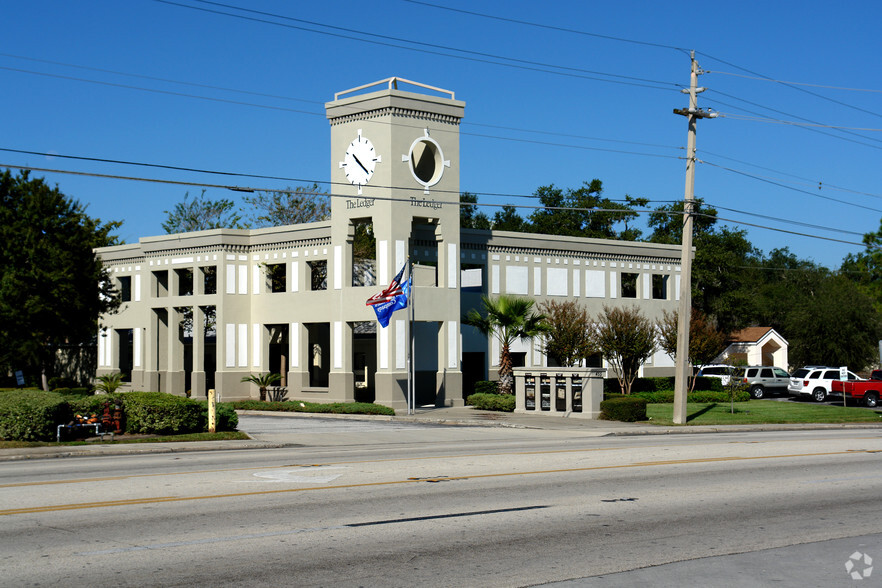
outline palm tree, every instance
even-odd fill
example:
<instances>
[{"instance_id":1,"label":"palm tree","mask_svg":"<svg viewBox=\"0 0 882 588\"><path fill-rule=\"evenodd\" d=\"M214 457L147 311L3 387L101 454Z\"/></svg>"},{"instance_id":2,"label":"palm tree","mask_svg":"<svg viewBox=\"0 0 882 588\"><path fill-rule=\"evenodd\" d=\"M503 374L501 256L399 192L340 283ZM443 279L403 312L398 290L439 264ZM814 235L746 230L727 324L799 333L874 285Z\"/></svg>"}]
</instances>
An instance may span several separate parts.
<instances>
[{"instance_id":1,"label":"palm tree","mask_svg":"<svg viewBox=\"0 0 882 588\"><path fill-rule=\"evenodd\" d=\"M482 296L483 313L475 309L470 310L462 319L463 324L475 327L484 335L493 335L501 343L499 378L499 391L503 394L511 394L513 390L513 371L510 347L516 340L534 337L548 330L544 314L533 313L534 301L530 299L506 295L502 295L493 300L486 296Z\"/></svg>"},{"instance_id":2,"label":"palm tree","mask_svg":"<svg viewBox=\"0 0 882 588\"><path fill-rule=\"evenodd\" d=\"M112 394L123 385L122 379L122 375L120 372L116 372L96 377L98 381L95 385L96 392L102 392L106 394Z\"/></svg>"},{"instance_id":3,"label":"palm tree","mask_svg":"<svg viewBox=\"0 0 882 588\"><path fill-rule=\"evenodd\" d=\"M242 377L241 382L249 382L259 386L260 401L264 402L267 398L267 388L272 385L281 380L281 375L277 373L266 373L268 374L256 375L252 374Z\"/></svg>"}]
</instances>

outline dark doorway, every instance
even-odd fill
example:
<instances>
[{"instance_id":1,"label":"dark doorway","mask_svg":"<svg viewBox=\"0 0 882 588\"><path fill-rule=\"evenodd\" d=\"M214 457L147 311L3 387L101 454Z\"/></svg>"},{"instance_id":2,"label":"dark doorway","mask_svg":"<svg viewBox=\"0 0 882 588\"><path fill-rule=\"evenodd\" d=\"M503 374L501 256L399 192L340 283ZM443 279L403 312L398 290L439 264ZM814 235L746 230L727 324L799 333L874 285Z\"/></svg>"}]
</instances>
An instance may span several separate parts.
<instances>
[{"instance_id":1,"label":"dark doorway","mask_svg":"<svg viewBox=\"0 0 882 588\"><path fill-rule=\"evenodd\" d=\"M463 352L462 361L462 370L463 384L462 395L463 399L474 393L475 384L479 381L486 380L486 373L485 352Z\"/></svg>"}]
</instances>

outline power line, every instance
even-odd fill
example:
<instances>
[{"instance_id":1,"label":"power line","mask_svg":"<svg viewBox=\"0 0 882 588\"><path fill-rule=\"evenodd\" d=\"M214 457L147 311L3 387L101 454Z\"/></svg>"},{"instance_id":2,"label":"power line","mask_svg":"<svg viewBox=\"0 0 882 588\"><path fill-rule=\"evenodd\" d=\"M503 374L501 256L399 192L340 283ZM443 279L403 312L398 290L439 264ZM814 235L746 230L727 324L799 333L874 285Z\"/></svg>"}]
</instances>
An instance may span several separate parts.
<instances>
[{"instance_id":1,"label":"power line","mask_svg":"<svg viewBox=\"0 0 882 588\"><path fill-rule=\"evenodd\" d=\"M298 190L240 186L148 178L84 172L0 163L0 167L23 170L74 175L118 180L137 181L160 184L222 189L240 192L263 192L298 193ZM681 215L683 211L667 211L632 209L611 209L564 207L554 207L527 205L499 204L486 203L479 206L500 208L510 206L517 209L538 210L557 210L571 212L645 214L659 213ZM812 234L793 231L702 213L692 213L695 215L771 231L820 240L857 246L866 247L865 243L859 243ZM331 198L353 198L352 195L304 191L300 189L299 193L327 196ZM389 201L410 202L410 198L370 196L374 200ZM458 199L447 204L459 206L472 203L461 203ZM414 189L422 192L422 187ZM323 182L334 185L333 182ZM398 188L404 190L410 188Z\"/></svg>"},{"instance_id":2,"label":"power line","mask_svg":"<svg viewBox=\"0 0 882 588\"><path fill-rule=\"evenodd\" d=\"M822 125L823 123L805 118L754 102L744 99L732 95L715 89L711 89L710 92L731 98L749 104L792 118L801 120L808 123L812 123ZM858 133L850 131L844 131L845 134L852 135L866 140L882 142L882 140L871 137L867 137ZM846 137L840 137L837 135L829 135L843 139L848 140Z\"/></svg>"},{"instance_id":3,"label":"power line","mask_svg":"<svg viewBox=\"0 0 882 588\"><path fill-rule=\"evenodd\" d=\"M874 208L815 193L786 185L751 174L730 168L701 159L701 163L715 167L740 175L773 185L815 197L871 211L882 213L882 209Z\"/></svg>"},{"instance_id":4,"label":"power line","mask_svg":"<svg viewBox=\"0 0 882 588\"><path fill-rule=\"evenodd\" d=\"M0 151L14 153L101 163L107 163L159 169L233 177L285 181L289 182L336 185L347 185L343 182L330 182L311 179L287 177L201 169L197 168L102 158L47 153L9 148L0 148ZM725 207L705 202L706 205L732 212L805 227L861 236L863 234L843 229L838 229L754 213ZM510 198L539 199L541 196L503 193L471 192L477 196L488 196ZM189 183L185 185L195 185L201 187L211 187L243 192L266 191L253 188L246 188L213 184L198 184ZM422 188L413 188L389 186L379 186L383 188L405 190L422 190ZM486 203L476 204L474 206L505 206ZM129 179L129 176L106 176L117 179ZM452 194L449 190L437 190L443 194ZM653 202L673 203L678 201L661 201L657 200ZM286 191L277 189L271 191L282 192ZM715 218L713 214L704 216ZM744 173L750 177L761 178ZM575 210L570 207L566 210Z\"/></svg>"},{"instance_id":5,"label":"power line","mask_svg":"<svg viewBox=\"0 0 882 588\"><path fill-rule=\"evenodd\" d=\"M245 90L234 88L185 81L121 71L5 53L0 52L0 56L103 73L194 87L255 96L324 106L325 102L294 97ZM500 125L487 124L464 121L460 125L490 128L520 132L615 143L670 149L683 149L678 146L588 136L575 134ZM96 80L1 66L5 70L96 84L116 86L134 90L157 93L167 93L177 96L207 100L217 100L217 99L200 95L177 92L168 92L160 89L112 83ZM232 104L262 108L268 108L266 105L229 100ZM288 111L316 116L325 116L321 113L292 109ZM503 140L509 140L505 137L496 137Z\"/></svg>"},{"instance_id":6,"label":"power line","mask_svg":"<svg viewBox=\"0 0 882 588\"><path fill-rule=\"evenodd\" d=\"M660 48L671 49L688 53L687 49L674 46L650 42L636 40L589 32L575 29L520 20L495 15L460 9L418 0L402 0L410 3L467 15L517 24L536 28L540 28L560 32L564 32L597 38L640 45Z\"/></svg>"},{"instance_id":7,"label":"power line","mask_svg":"<svg viewBox=\"0 0 882 588\"><path fill-rule=\"evenodd\" d=\"M882 194L878 194L854 190L812 179L799 176L741 160L707 151L701 152L712 156L757 168L798 179L808 183L808 185L817 186L818 189L825 188L876 198L882 198Z\"/></svg>"},{"instance_id":8,"label":"power line","mask_svg":"<svg viewBox=\"0 0 882 588\"><path fill-rule=\"evenodd\" d=\"M787 82L777 81L779 84L792 89L841 106L876 116L882 116L879 113L871 111L834 99ZM702 53L707 57L751 74L758 77L772 81L776 81L770 77L760 73L755 72L737 65L712 56L708 54Z\"/></svg>"},{"instance_id":9,"label":"power line","mask_svg":"<svg viewBox=\"0 0 882 588\"><path fill-rule=\"evenodd\" d=\"M882 132L882 128L853 127L816 123L812 123L791 121L766 117L752 117L743 115L729 114L718 112L718 116L731 119L776 124L805 127L828 128L828 129L858 131L871 132Z\"/></svg>"},{"instance_id":10,"label":"power line","mask_svg":"<svg viewBox=\"0 0 882 588\"><path fill-rule=\"evenodd\" d=\"M882 93L882 90L839 86L800 82L787 81L775 79L769 77L755 76L712 70L705 70L705 73L711 73L721 75L725 75L747 79L770 82L787 85L814 87L823 89L827 89L858 92L875 93ZM879 114L872 111L871 114ZM403 0L407 2L412 0Z\"/></svg>"},{"instance_id":11,"label":"power line","mask_svg":"<svg viewBox=\"0 0 882 588\"><path fill-rule=\"evenodd\" d=\"M372 33L360 30L313 22L277 14L248 9L206 0L192 0L192 1L275 18L331 29L326 31L213 9L194 6L168 0L152 0L159 3L266 24L367 43L464 60L563 76L656 89L679 89L679 85L674 83L557 65L502 56ZM420 46L425 48L414 47L358 37L352 35L359 35ZM464 55L449 54L442 51L454 51ZM330 32L335 30L341 33ZM595 76L608 76L603 78Z\"/></svg>"}]
</instances>

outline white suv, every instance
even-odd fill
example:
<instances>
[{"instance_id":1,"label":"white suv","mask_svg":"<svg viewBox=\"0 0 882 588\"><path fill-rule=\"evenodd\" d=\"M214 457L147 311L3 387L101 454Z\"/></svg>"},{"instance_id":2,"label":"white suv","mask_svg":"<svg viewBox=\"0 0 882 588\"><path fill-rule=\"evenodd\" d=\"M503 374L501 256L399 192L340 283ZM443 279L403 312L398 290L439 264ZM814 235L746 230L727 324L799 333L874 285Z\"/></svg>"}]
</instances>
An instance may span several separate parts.
<instances>
[{"instance_id":1,"label":"white suv","mask_svg":"<svg viewBox=\"0 0 882 588\"><path fill-rule=\"evenodd\" d=\"M731 377L738 375L738 370L733 366L725 364L715 364L711 365L706 365L701 367L695 377L712 377L720 379L724 387L729 384Z\"/></svg>"},{"instance_id":2,"label":"white suv","mask_svg":"<svg viewBox=\"0 0 882 588\"><path fill-rule=\"evenodd\" d=\"M796 370L790 380L788 391L793 396L809 396L817 402L823 402L831 393L831 385L834 380L841 380L839 368L808 366L807 367ZM861 380L854 372L848 371L847 380Z\"/></svg>"}]
</instances>

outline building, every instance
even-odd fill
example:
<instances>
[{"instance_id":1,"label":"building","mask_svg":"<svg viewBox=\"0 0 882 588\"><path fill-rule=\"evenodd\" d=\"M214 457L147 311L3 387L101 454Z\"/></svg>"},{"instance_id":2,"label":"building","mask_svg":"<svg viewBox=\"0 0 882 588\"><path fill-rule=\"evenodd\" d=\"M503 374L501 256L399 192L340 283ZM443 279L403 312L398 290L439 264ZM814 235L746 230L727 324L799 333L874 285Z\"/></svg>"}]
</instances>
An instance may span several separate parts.
<instances>
[{"instance_id":1,"label":"building","mask_svg":"<svg viewBox=\"0 0 882 588\"><path fill-rule=\"evenodd\" d=\"M124 302L119 313L102 318L98 341L98 374L122 371L132 389L155 390L203 397L213 387L225 401L256 396L257 390L240 380L251 373L280 372L289 399L324 401L374 400L397 409L406 407L409 327L408 312L396 312L387 328L380 328L365 301L385 286L409 258L414 264L413 313L413 361L418 403L461 404L472 382L494 376L498 364L499 346L461 323L461 315L480 304L480 294L519 294L537 299L579 299L595 314L606 304L637 304L651 319L677 307L679 284L679 246L459 229L459 126L466 105L451 92L394 78L338 93L325 107L331 130L332 217L331 221L253 230L217 230L143 238L136 243L97 250L120 287ZM513 349L517 362L527 366L548 365L539 342L524 342ZM673 362L660 351L645 368L647 375L673 373Z\"/></svg>"},{"instance_id":2,"label":"building","mask_svg":"<svg viewBox=\"0 0 882 588\"><path fill-rule=\"evenodd\" d=\"M742 363L753 366L778 366L788 371L788 355L789 343L771 327L749 327L733 333L727 337L727 348L715 359L713 363Z\"/></svg>"}]
</instances>

